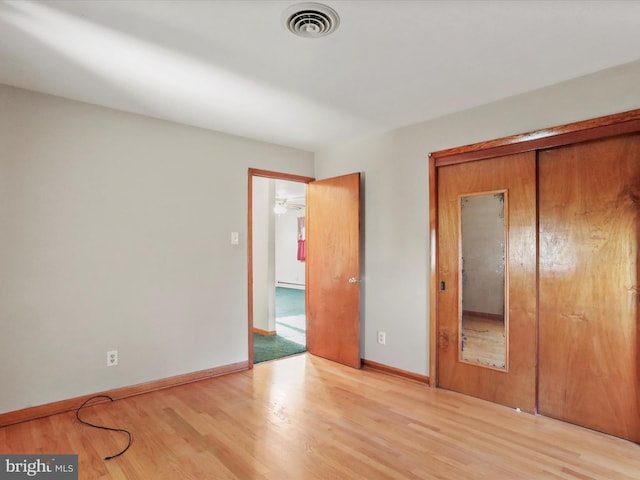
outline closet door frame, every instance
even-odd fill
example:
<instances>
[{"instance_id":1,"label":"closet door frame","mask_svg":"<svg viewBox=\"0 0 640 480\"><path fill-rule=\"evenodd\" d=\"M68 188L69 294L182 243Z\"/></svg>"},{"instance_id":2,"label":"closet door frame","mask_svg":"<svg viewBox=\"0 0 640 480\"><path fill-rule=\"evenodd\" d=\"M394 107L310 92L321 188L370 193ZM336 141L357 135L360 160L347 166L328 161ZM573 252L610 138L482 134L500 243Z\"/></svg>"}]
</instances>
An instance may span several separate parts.
<instances>
[{"instance_id":1,"label":"closet door frame","mask_svg":"<svg viewBox=\"0 0 640 480\"><path fill-rule=\"evenodd\" d=\"M430 290L429 294L430 302L429 322L430 340L430 353L429 358L430 386L439 386L437 359L438 355L438 311L437 298L438 276L438 247L437 243L438 233L438 168L443 166L487 159L511 154L538 150L633 133L640 132L640 109L629 111L597 118L492 140L430 153L429 158L429 215L430 227L429 231L430 247Z\"/></svg>"}]
</instances>

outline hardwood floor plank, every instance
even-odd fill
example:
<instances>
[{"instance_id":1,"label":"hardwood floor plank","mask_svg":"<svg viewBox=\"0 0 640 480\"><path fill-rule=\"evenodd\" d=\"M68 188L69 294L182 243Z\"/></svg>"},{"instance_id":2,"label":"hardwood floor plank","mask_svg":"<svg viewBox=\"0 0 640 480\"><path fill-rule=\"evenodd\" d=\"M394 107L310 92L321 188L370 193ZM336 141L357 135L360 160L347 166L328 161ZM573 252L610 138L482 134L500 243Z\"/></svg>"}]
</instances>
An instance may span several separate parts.
<instances>
[{"instance_id":1,"label":"hardwood floor plank","mask_svg":"<svg viewBox=\"0 0 640 480\"><path fill-rule=\"evenodd\" d=\"M446 390L431 388L410 380L370 370L356 370L308 354L259 365L250 370L89 407L82 411L82 418L95 423L131 430L135 441L123 456L105 462L104 457L116 453L126 445L126 435L87 427L79 423L72 412L0 428L0 453L79 453L79 478L95 480L192 479L196 480L219 479L237 480L418 479L549 479L638 480L640 469L640 445L556 420L525 413Z\"/></svg>"}]
</instances>

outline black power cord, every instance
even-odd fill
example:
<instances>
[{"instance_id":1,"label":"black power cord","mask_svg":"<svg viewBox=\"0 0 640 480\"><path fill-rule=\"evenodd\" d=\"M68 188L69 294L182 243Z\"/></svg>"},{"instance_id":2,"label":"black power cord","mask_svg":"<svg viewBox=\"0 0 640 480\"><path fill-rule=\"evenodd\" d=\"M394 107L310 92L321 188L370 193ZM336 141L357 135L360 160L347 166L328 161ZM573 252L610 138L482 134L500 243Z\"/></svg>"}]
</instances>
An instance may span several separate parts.
<instances>
[{"instance_id":1,"label":"black power cord","mask_svg":"<svg viewBox=\"0 0 640 480\"><path fill-rule=\"evenodd\" d=\"M121 432L127 434L128 438L128 444L123 450L116 454L111 456L105 457L104 460L109 460L120 456L126 452L130 447L133 441L133 436L128 430L104 426L93 424L84 420L80 418L79 413L82 408L88 403L93 400L100 398L104 398L110 400L111 402L115 401L110 396L104 395L96 395L85 400L76 411L76 417L79 422L88 426L95 428L117 432Z\"/></svg>"}]
</instances>

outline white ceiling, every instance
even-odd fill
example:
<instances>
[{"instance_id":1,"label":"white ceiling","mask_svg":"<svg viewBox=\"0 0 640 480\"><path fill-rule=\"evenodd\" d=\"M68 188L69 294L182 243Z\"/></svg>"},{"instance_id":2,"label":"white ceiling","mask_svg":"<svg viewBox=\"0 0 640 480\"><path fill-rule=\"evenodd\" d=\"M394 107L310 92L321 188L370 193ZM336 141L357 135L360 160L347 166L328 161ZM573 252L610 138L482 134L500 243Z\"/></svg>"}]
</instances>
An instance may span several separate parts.
<instances>
[{"instance_id":1,"label":"white ceiling","mask_svg":"<svg viewBox=\"0 0 640 480\"><path fill-rule=\"evenodd\" d=\"M430 119L624 63L640 59L640 0L579 1L481 1L324 0L342 17L337 32L319 39L297 38L283 28L283 12L296 1L206 1L84 0L35 2L23 0L0 0L0 82L82 101L274 143L315 151L336 143Z\"/></svg>"},{"instance_id":2,"label":"white ceiling","mask_svg":"<svg viewBox=\"0 0 640 480\"><path fill-rule=\"evenodd\" d=\"M275 182L275 195L279 198L285 198L290 203L302 205L306 205L306 183L276 179Z\"/></svg>"}]
</instances>

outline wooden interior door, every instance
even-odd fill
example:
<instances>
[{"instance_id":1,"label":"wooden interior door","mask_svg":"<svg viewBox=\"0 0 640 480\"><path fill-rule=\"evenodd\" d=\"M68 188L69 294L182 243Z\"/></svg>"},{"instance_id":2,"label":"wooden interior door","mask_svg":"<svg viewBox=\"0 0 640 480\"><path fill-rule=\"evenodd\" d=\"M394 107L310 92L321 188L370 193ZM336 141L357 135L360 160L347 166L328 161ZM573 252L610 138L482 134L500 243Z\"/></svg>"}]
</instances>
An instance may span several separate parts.
<instances>
[{"instance_id":1,"label":"wooden interior door","mask_svg":"<svg viewBox=\"0 0 640 480\"><path fill-rule=\"evenodd\" d=\"M539 252L539 409L540 413L635 441L640 442L640 330L638 326L638 249L640 198L640 135L613 138L542 151L539 155Z\"/></svg>"},{"instance_id":2,"label":"wooden interior door","mask_svg":"<svg viewBox=\"0 0 640 480\"><path fill-rule=\"evenodd\" d=\"M361 363L360 342L360 173L311 182L307 186L306 217L306 290L307 352L359 369Z\"/></svg>"},{"instance_id":3,"label":"wooden interior door","mask_svg":"<svg viewBox=\"0 0 640 480\"><path fill-rule=\"evenodd\" d=\"M536 300L536 160L534 151L478 161L438 167L438 285L442 285L437 294L437 365L439 386L533 413L535 408ZM508 371L498 370L460 361L460 320L461 316L460 277L461 268L460 249L459 195L493 191L507 189L508 202L506 275L508 279L507 299L508 325Z\"/></svg>"}]
</instances>

